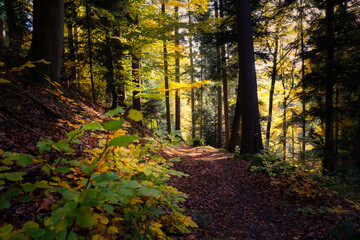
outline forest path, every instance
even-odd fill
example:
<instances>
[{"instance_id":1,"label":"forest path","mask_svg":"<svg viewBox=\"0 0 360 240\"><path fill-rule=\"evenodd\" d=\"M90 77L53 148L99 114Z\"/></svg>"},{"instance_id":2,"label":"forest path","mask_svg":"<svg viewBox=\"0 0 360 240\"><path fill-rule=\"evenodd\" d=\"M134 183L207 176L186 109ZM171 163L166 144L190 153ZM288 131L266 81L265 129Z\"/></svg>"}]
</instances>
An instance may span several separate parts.
<instances>
[{"instance_id":1,"label":"forest path","mask_svg":"<svg viewBox=\"0 0 360 240\"><path fill-rule=\"evenodd\" d=\"M302 221L294 206L281 200L281 190L276 186L271 185L269 178L264 175L249 173L247 169L248 161L234 160L232 155L219 150L208 147L200 147L194 148L185 146L164 150L169 157L181 156L182 161L175 164L174 169L181 171L189 175L188 177L172 178L170 184L174 186L189 196L184 206L187 212L199 226L189 236L176 237L172 239L289 239L311 239L315 236L311 229L311 223Z\"/></svg>"}]
</instances>

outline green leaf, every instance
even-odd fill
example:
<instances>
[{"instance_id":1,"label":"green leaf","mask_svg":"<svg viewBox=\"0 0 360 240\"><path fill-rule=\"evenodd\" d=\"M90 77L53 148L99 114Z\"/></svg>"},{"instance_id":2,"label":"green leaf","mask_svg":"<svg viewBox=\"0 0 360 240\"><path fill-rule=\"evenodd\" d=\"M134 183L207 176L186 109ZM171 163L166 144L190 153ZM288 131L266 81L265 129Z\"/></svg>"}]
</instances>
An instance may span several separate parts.
<instances>
[{"instance_id":1,"label":"green leaf","mask_svg":"<svg viewBox=\"0 0 360 240\"><path fill-rule=\"evenodd\" d=\"M23 191L19 188L10 188L8 191L3 194L2 198L5 199L9 199L14 197L21 193Z\"/></svg>"},{"instance_id":2,"label":"green leaf","mask_svg":"<svg viewBox=\"0 0 360 240\"><path fill-rule=\"evenodd\" d=\"M71 139L71 142L75 143L75 141L73 140L75 140L84 134L84 131L81 129L78 129L71 131L65 134L69 137L68 138L67 140L70 142Z\"/></svg>"},{"instance_id":3,"label":"green leaf","mask_svg":"<svg viewBox=\"0 0 360 240\"><path fill-rule=\"evenodd\" d=\"M16 172L18 173L13 173L6 176L7 179L11 181L19 181L23 180L22 176L26 175L28 173L22 172Z\"/></svg>"},{"instance_id":4,"label":"green leaf","mask_svg":"<svg viewBox=\"0 0 360 240\"><path fill-rule=\"evenodd\" d=\"M100 175L93 179L97 184L105 182L109 182L117 180L119 177L118 175L112 172L108 173L101 173Z\"/></svg>"},{"instance_id":5,"label":"green leaf","mask_svg":"<svg viewBox=\"0 0 360 240\"><path fill-rule=\"evenodd\" d=\"M11 169L11 167L5 166L0 166L0 171L5 171Z\"/></svg>"},{"instance_id":6,"label":"green leaf","mask_svg":"<svg viewBox=\"0 0 360 240\"><path fill-rule=\"evenodd\" d=\"M106 130L116 131L120 129L123 125L125 121L124 120L122 117L120 120L113 121L107 122L109 123L104 123L103 126Z\"/></svg>"},{"instance_id":7,"label":"green leaf","mask_svg":"<svg viewBox=\"0 0 360 240\"><path fill-rule=\"evenodd\" d=\"M131 109L128 114L128 118L132 119L133 121L138 122L142 120L143 119L143 115L142 112L139 111L134 109Z\"/></svg>"},{"instance_id":8,"label":"green leaf","mask_svg":"<svg viewBox=\"0 0 360 240\"><path fill-rule=\"evenodd\" d=\"M24 224L22 229L24 230L22 231L30 230L28 229L38 228L39 226L39 224L35 222L31 221L29 221Z\"/></svg>"},{"instance_id":9,"label":"green leaf","mask_svg":"<svg viewBox=\"0 0 360 240\"><path fill-rule=\"evenodd\" d=\"M139 191L138 192L142 195L144 196L157 197L161 195L161 191L157 190L158 189L148 188L141 188L137 190Z\"/></svg>"},{"instance_id":10,"label":"green leaf","mask_svg":"<svg viewBox=\"0 0 360 240\"><path fill-rule=\"evenodd\" d=\"M5 181L4 180L0 180L0 186L4 185L5 183Z\"/></svg>"},{"instance_id":11,"label":"green leaf","mask_svg":"<svg viewBox=\"0 0 360 240\"><path fill-rule=\"evenodd\" d=\"M102 127L100 123L98 122L90 122L92 123L88 123L84 125L83 125L81 129L86 130L96 131L102 129Z\"/></svg>"},{"instance_id":12,"label":"green leaf","mask_svg":"<svg viewBox=\"0 0 360 240\"><path fill-rule=\"evenodd\" d=\"M48 164L45 164L44 167L43 165L41 169L48 175L50 175L51 169Z\"/></svg>"},{"instance_id":13,"label":"green leaf","mask_svg":"<svg viewBox=\"0 0 360 240\"><path fill-rule=\"evenodd\" d=\"M71 171L70 168L66 167L62 166L64 167L59 167L55 169L56 172L67 173Z\"/></svg>"},{"instance_id":14,"label":"green leaf","mask_svg":"<svg viewBox=\"0 0 360 240\"><path fill-rule=\"evenodd\" d=\"M29 230L25 231L26 234L33 238L37 238L42 236L47 232L43 229L39 228L33 228L31 229L27 229Z\"/></svg>"},{"instance_id":15,"label":"green leaf","mask_svg":"<svg viewBox=\"0 0 360 240\"><path fill-rule=\"evenodd\" d=\"M38 149L39 147L39 152L42 153L45 151L49 151L51 148L51 146L54 142L50 140L46 140L44 141L39 141L37 144Z\"/></svg>"},{"instance_id":16,"label":"green leaf","mask_svg":"<svg viewBox=\"0 0 360 240\"><path fill-rule=\"evenodd\" d=\"M138 183L138 182L131 180L127 181L124 181L122 184L123 187L128 188L138 188L143 186Z\"/></svg>"},{"instance_id":17,"label":"green leaf","mask_svg":"<svg viewBox=\"0 0 360 240\"><path fill-rule=\"evenodd\" d=\"M4 200L1 200L0 198L0 210L3 209L9 208L10 207L10 203L8 201Z\"/></svg>"},{"instance_id":18,"label":"green leaf","mask_svg":"<svg viewBox=\"0 0 360 240\"><path fill-rule=\"evenodd\" d=\"M96 222L96 218L95 220L92 215L93 213L90 207L86 206L81 206L81 207L76 209L74 212L74 213L76 216L76 223L81 227L85 228L89 228L93 226Z\"/></svg>"},{"instance_id":19,"label":"green leaf","mask_svg":"<svg viewBox=\"0 0 360 240\"><path fill-rule=\"evenodd\" d=\"M16 159L22 167L25 167L32 163L32 162L34 158L33 156L26 154L19 154L18 158Z\"/></svg>"},{"instance_id":20,"label":"green leaf","mask_svg":"<svg viewBox=\"0 0 360 240\"><path fill-rule=\"evenodd\" d=\"M33 197L28 195L24 195L26 196L22 196L19 198L17 198L17 201L22 202L29 202L33 200Z\"/></svg>"},{"instance_id":21,"label":"green leaf","mask_svg":"<svg viewBox=\"0 0 360 240\"><path fill-rule=\"evenodd\" d=\"M8 233L12 231L13 229L13 225L11 224L7 224L9 225L6 225L0 229L0 233Z\"/></svg>"},{"instance_id":22,"label":"green leaf","mask_svg":"<svg viewBox=\"0 0 360 240\"><path fill-rule=\"evenodd\" d=\"M103 209L110 214L114 211L114 207L112 205L108 204L104 203L106 204L103 204Z\"/></svg>"},{"instance_id":23,"label":"green leaf","mask_svg":"<svg viewBox=\"0 0 360 240\"><path fill-rule=\"evenodd\" d=\"M52 147L59 151L63 150L65 151L69 150L69 144L64 141L65 140L61 140L52 145Z\"/></svg>"},{"instance_id":24,"label":"green leaf","mask_svg":"<svg viewBox=\"0 0 360 240\"><path fill-rule=\"evenodd\" d=\"M23 187L23 190L26 192L30 192L34 190L35 188L36 190L36 186L35 185L30 183L26 183Z\"/></svg>"},{"instance_id":25,"label":"green leaf","mask_svg":"<svg viewBox=\"0 0 360 240\"><path fill-rule=\"evenodd\" d=\"M125 110L123 108L119 107L118 107L113 110L109 111L102 115L106 116L113 117L118 114L121 113L125 113Z\"/></svg>"},{"instance_id":26,"label":"green leaf","mask_svg":"<svg viewBox=\"0 0 360 240\"><path fill-rule=\"evenodd\" d=\"M122 188L118 190L117 193L121 194L119 195L128 196L132 196L133 194L134 193L130 190L125 188Z\"/></svg>"},{"instance_id":27,"label":"green leaf","mask_svg":"<svg viewBox=\"0 0 360 240\"><path fill-rule=\"evenodd\" d=\"M122 135L117 137L116 137L109 142L109 147L114 146L120 146L127 145L138 139L139 139L139 137L132 135Z\"/></svg>"}]
</instances>

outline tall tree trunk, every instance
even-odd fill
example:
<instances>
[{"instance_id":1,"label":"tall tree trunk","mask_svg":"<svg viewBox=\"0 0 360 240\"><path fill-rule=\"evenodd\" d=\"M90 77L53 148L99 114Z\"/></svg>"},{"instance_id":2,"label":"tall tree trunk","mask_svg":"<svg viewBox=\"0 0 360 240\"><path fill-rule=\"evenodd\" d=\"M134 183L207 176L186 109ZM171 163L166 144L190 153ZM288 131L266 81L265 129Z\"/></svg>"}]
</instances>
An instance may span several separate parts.
<instances>
[{"instance_id":1,"label":"tall tree trunk","mask_svg":"<svg viewBox=\"0 0 360 240\"><path fill-rule=\"evenodd\" d=\"M86 3L86 22L87 26L88 42L89 60L90 73L90 77L92 93L92 97L94 102L96 101L95 87L94 80L93 65L92 46L92 42L91 25L90 20L91 12L90 12L91 10L89 6L87 0Z\"/></svg>"},{"instance_id":2,"label":"tall tree trunk","mask_svg":"<svg viewBox=\"0 0 360 240\"><path fill-rule=\"evenodd\" d=\"M9 45L13 50L18 52L20 49L19 35L17 29L17 21L15 9L15 4L18 2L15 0L4 0L5 9L6 15L6 21L8 28L9 41Z\"/></svg>"},{"instance_id":3,"label":"tall tree trunk","mask_svg":"<svg viewBox=\"0 0 360 240\"><path fill-rule=\"evenodd\" d=\"M141 98L140 96L136 96L140 93L141 84L140 75L140 61L138 56L138 52L133 49L132 56L132 76L135 89L133 92L133 108L139 111L143 110L142 109L141 102Z\"/></svg>"},{"instance_id":4,"label":"tall tree trunk","mask_svg":"<svg viewBox=\"0 0 360 240\"><path fill-rule=\"evenodd\" d=\"M193 55L192 36L192 28L191 13L190 4L189 7L188 11L189 23L189 38L190 64L190 74L191 84L195 83L194 82L194 72ZM191 88L191 110L192 128L192 139L196 138L195 137L195 115L194 117L195 111L195 103L194 88Z\"/></svg>"},{"instance_id":5,"label":"tall tree trunk","mask_svg":"<svg viewBox=\"0 0 360 240\"><path fill-rule=\"evenodd\" d=\"M38 64L34 71L34 81L44 82L44 76L49 75L54 80L59 82L63 57L63 46L64 24L64 0L55 0L51 1L45 0L33 0L33 33L31 45L28 58L33 61L44 59L50 62L50 64Z\"/></svg>"},{"instance_id":6,"label":"tall tree trunk","mask_svg":"<svg viewBox=\"0 0 360 240\"><path fill-rule=\"evenodd\" d=\"M165 35L165 31L163 34L163 48L164 68L164 74L165 90L168 90L169 88L169 82L168 65L168 61L167 44ZM166 91L165 94L166 112L167 132L170 133L171 133L171 117L170 100L170 96L169 91ZM165 10L165 5L163 2L161 5L163 15L165 16L166 8Z\"/></svg>"},{"instance_id":7,"label":"tall tree trunk","mask_svg":"<svg viewBox=\"0 0 360 240\"><path fill-rule=\"evenodd\" d=\"M105 48L106 56L105 65L107 70L106 77L107 87L112 97L112 101L111 108L114 109L117 107L118 99L118 95L116 90L116 86L114 74L114 64L113 53L111 45L111 40L109 31L106 27L105 30L105 41L106 45Z\"/></svg>"},{"instance_id":8,"label":"tall tree trunk","mask_svg":"<svg viewBox=\"0 0 360 240\"><path fill-rule=\"evenodd\" d=\"M326 75L325 100L325 150L323 164L325 174L326 173L333 172L336 168L336 163L334 153L334 131L333 96L334 92L333 87L335 82L333 70L334 62L334 45L333 47L334 35L333 25L334 17L334 0L326 0L326 35L328 40L327 43L326 70Z\"/></svg>"},{"instance_id":9,"label":"tall tree trunk","mask_svg":"<svg viewBox=\"0 0 360 240\"><path fill-rule=\"evenodd\" d=\"M73 87L76 79L76 72L75 53L74 39L73 28L73 23L72 19L67 19L66 23L68 35L68 44L69 54L68 59L71 63L70 72L70 81L68 84L68 86L72 85Z\"/></svg>"},{"instance_id":10,"label":"tall tree trunk","mask_svg":"<svg viewBox=\"0 0 360 240\"><path fill-rule=\"evenodd\" d=\"M266 148L269 148L270 144L271 127L272 121L273 101L275 86L277 74L277 65L278 45L278 30L277 33L275 37L275 48L273 54L273 62L271 78L271 85L270 90L269 103L268 118L266 132Z\"/></svg>"},{"instance_id":11,"label":"tall tree trunk","mask_svg":"<svg viewBox=\"0 0 360 240\"><path fill-rule=\"evenodd\" d=\"M221 68L221 72L223 87L223 96L224 112L225 132L225 150L228 147L230 138L229 116L228 97L228 86L227 73L226 54L226 50L225 45L221 45L221 57L222 61ZM224 16L224 0L220 0L220 17L223 18ZM222 30L224 30L223 27Z\"/></svg>"},{"instance_id":12,"label":"tall tree trunk","mask_svg":"<svg viewBox=\"0 0 360 240\"><path fill-rule=\"evenodd\" d=\"M304 33L303 22L305 15L304 17L303 1L301 0L301 11L300 28L301 54L301 76L302 96L302 141L300 159L303 161L307 160L306 159L306 154L305 156L306 148L306 96L305 75L305 52L304 37Z\"/></svg>"},{"instance_id":13,"label":"tall tree trunk","mask_svg":"<svg viewBox=\"0 0 360 240\"><path fill-rule=\"evenodd\" d=\"M283 149L283 158L284 162L286 160L287 150L286 145L287 147L287 100L284 75L282 72L282 76L283 94L283 131L282 141Z\"/></svg>"},{"instance_id":14,"label":"tall tree trunk","mask_svg":"<svg viewBox=\"0 0 360 240\"><path fill-rule=\"evenodd\" d=\"M202 85L200 88L200 139L204 138L203 137L203 116L204 118L203 109L203 93L204 89ZM203 43L201 40L200 47L200 56L201 54L200 61L200 79L203 80Z\"/></svg>"},{"instance_id":15,"label":"tall tree trunk","mask_svg":"<svg viewBox=\"0 0 360 240\"><path fill-rule=\"evenodd\" d=\"M260 125L260 120L258 104L257 89L254 52L251 17L250 0L243 0L241 1L235 1L236 8L237 26L238 53L239 59L239 86L241 93L240 97L241 103L242 121L241 144L241 154L245 154L247 153L252 154L259 153L263 148Z\"/></svg>"},{"instance_id":16,"label":"tall tree trunk","mask_svg":"<svg viewBox=\"0 0 360 240\"><path fill-rule=\"evenodd\" d=\"M179 26L178 20L179 22L179 15L178 17L179 11L179 7L176 6L175 9L176 26L175 27L175 48L176 46L175 55L175 82L181 83L180 82L180 53L178 49L180 45ZM180 95L179 90L176 90L175 95L175 130L179 130L180 132L181 127L181 123L180 118L181 120L181 116L180 103L181 105L180 99Z\"/></svg>"},{"instance_id":17,"label":"tall tree trunk","mask_svg":"<svg viewBox=\"0 0 360 240\"><path fill-rule=\"evenodd\" d=\"M217 108L217 115L218 113L217 120L217 147L220 148L222 147L222 101L221 92L221 88L220 84L217 88L217 95L218 95L217 99L218 103ZM216 80L220 80L221 70L221 54L220 50L219 37L216 37ZM219 9L218 0L214 0L215 18L215 22L216 30L219 31L218 23L219 13Z\"/></svg>"},{"instance_id":18,"label":"tall tree trunk","mask_svg":"<svg viewBox=\"0 0 360 240\"><path fill-rule=\"evenodd\" d=\"M122 51L119 55L118 64L119 74L118 72L119 85L117 89L118 95L118 106L120 106L124 108L126 107L125 100L126 102L126 93L125 84L124 67L122 61L123 55Z\"/></svg>"},{"instance_id":19,"label":"tall tree trunk","mask_svg":"<svg viewBox=\"0 0 360 240\"><path fill-rule=\"evenodd\" d=\"M218 98L218 105L217 109L218 111L217 120L218 124L217 131L217 147L220 148L222 147L222 99L221 88L220 84L217 88Z\"/></svg>"},{"instance_id":20,"label":"tall tree trunk","mask_svg":"<svg viewBox=\"0 0 360 240\"><path fill-rule=\"evenodd\" d=\"M3 20L0 20L0 46L6 45L5 44L6 35L5 28L5 24Z\"/></svg>"}]
</instances>

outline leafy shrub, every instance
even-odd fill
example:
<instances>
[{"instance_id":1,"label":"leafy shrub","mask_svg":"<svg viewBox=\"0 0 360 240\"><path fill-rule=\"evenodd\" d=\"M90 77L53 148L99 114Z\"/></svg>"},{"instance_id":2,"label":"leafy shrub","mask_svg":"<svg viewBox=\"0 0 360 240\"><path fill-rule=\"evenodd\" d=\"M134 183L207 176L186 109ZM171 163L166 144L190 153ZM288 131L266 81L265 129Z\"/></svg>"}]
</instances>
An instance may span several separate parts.
<instances>
[{"instance_id":1,"label":"leafy shrub","mask_svg":"<svg viewBox=\"0 0 360 240\"><path fill-rule=\"evenodd\" d=\"M68 138L55 142L48 140L38 141L39 156L0 151L2 157L0 167L0 215L8 214L16 208L21 203L33 204L35 193L40 193L40 197L36 198L37 204L41 205L50 202L52 212L47 212L47 215L38 215L39 206L34 209L33 218L37 221L27 221L22 227L15 230L13 225L9 223L0 229L0 239L124 239L167 239L167 233L187 233L189 227L197 227L191 218L182 214L183 209L178 205L188 197L173 187L166 184L171 175L184 176L185 174L171 169L173 159L169 161L160 156L155 154L159 148L164 147L163 143L153 140L143 144L137 143L139 137L132 135L125 135L123 130L124 118L120 117L103 124L93 122L86 124L79 128L67 133ZM81 137L86 131L91 131L94 138L98 140L98 147L85 150L81 156L77 156L73 147L78 144L82 144ZM38 179L29 178L31 165L40 165L42 174L35 175ZM44 155L49 151L57 151L60 157L56 159L45 159ZM105 116L112 117L124 113L123 109L118 108L105 114ZM128 117L136 121L142 116L136 111L130 111Z\"/></svg>"},{"instance_id":2,"label":"leafy shrub","mask_svg":"<svg viewBox=\"0 0 360 240\"><path fill-rule=\"evenodd\" d=\"M196 138L192 140L192 143L193 147L204 146L205 144L204 139L200 138Z\"/></svg>"}]
</instances>

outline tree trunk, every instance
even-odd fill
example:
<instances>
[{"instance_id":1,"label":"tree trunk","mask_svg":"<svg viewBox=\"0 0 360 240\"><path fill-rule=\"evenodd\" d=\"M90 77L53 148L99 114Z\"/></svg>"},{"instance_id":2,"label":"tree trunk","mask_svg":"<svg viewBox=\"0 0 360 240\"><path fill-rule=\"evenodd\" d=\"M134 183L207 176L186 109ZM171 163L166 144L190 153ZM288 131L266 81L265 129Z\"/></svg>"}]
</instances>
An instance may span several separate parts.
<instances>
[{"instance_id":1,"label":"tree trunk","mask_svg":"<svg viewBox=\"0 0 360 240\"><path fill-rule=\"evenodd\" d=\"M114 74L114 64L113 53L111 45L111 40L110 35L108 29L105 28L105 41L106 45L105 48L106 56L105 65L107 69L106 77L107 87L111 93L112 99L111 109L115 109L117 107L118 99L118 95L116 90L116 86Z\"/></svg>"},{"instance_id":2,"label":"tree trunk","mask_svg":"<svg viewBox=\"0 0 360 240\"><path fill-rule=\"evenodd\" d=\"M165 31L163 34L163 47L164 67L164 74L165 90L169 89L168 62L167 44L165 35ZM165 94L166 112L167 132L170 133L171 133L171 117L170 100L169 91L166 91ZM164 15L165 18L165 11L166 11L164 2L161 5L163 15Z\"/></svg>"},{"instance_id":3,"label":"tree trunk","mask_svg":"<svg viewBox=\"0 0 360 240\"><path fill-rule=\"evenodd\" d=\"M301 76L302 96L302 141L300 159L305 162L306 156L305 154L306 150L306 96L305 75L305 55L304 34L303 23L304 15L303 4L302 0L301 1L301 14L300 31L301 37L300 35L301 45Z\"/></svg>"},{"instance_id":4,"label":"tree trunk","mask_svg":"<svg viewBox=\"0 0 360 240\"><path fill-rule=\"evenodd\" d=\"M137 57L138 52L133 49L132 56L132 77L135 88L135 89L133 92L133 108L139 111L143 110L142 109L141 104L141 98L140 96L136 96L140 93L141 84L140 75L140 61L138 55Z\"/></svg>"},{"instance_id":5,"label":"tree trunk","mask_svg":"<svg viewBox=\"0 0 360 240\"><path fill-rule=\"evenodd\" d=\"M333 97L334 92L333 88L335 80L334 79L333 67L334 63L334 48L333 44L334 38L333 22L334 14L334 0L326 0L326 34L328 41L326 61L326 78L325 97L325 150L323 164L325 174L335 171L336 167L336 160L334 154L334 130Z\"/></svg>"},{"instance_id":6,"label":"tree trunk","mask_svg":"<svg viewBox=\"0 0 360 240\"><path fill-rule=\"evenodd\" d=\"M44 59L51 64L38 64L34 71L34 81L44 82L44 76L49 75L54 80L59 82L63 57L63 46L64 24L64 0L55 0L51 1L45 0L33 0L33 32L31 45L28 58L33 61Z\"/></svg>"},{"instance_id":7,"label":"tree trunk","mask_svg":"<svg viewBox=\"0 0 360 240\"><path fill-rule=\"evenodd\" d=\"M89 6L87 0L86 3L86 22L87 26L88 42L89 58L90 76L92 93L92 97L94 102L96 101L96 97L94 81L93 65L92 46L91 26L90 20L91 12L90 12L91 10Z\"/></svg>"},{"instance_id":8,"label":"tree trunk","mask_svg":"<svg viewBox=\"0 0 360 240\"><path fill-rule=\"evenodd\" d=\"M5 44L6 35L5 28L5 24L3 20L0 20L0 46L6 45Z\"/></svg>"},{"instance_id":9,"label":"tree trunk","mask_svg":"<svg viewBox=\"0 0 360 240\"><path fill-rule=\"evenodd\" d=\"M237 26L238 53L239 59L239 83L240 97L237 101L241 100L242 123L241 142L241 154L247 154L245 153L254 154L259 153L263 148L261 135L259 111L258 106L257 87L255 67L254 50L252 32L252 30L250 0L244 0L240 1L235 1L236 8Z\"/></svg>"},{"instance_id":10,"label":"tree trunk","mask_svg":"<svg viewBox=\"0 0 360 240\"><path fill-rule=\"evenodd\" d=\"M229 144L230 136L229 117L228 96L227 72L226 55L226 50L225 45L221 45L221 57L222 61L221 68L221 72L223 87L223 96L224 112L225 132L225 149L227 149ZM224 4L223 0L220 0L220 17L223 18L224 16Z\"/></svg>"},{"instance_id":11,"label":"tree trunk","mask_svg":"<svg viewBox=\"0 0 360 240\"><path fill-rule=\"evenodd\" d=\"M217 89L218 97L218 106L217 108L218 112L218 116L217 120L218 124L217 131L217 147L220 148L222 147L222 101L221 86L219 85Z\"/></svg>"},{"instance_id":12,"label":"tree trunk","mask_svg":"<svg viewBox=\"0 0 360 240\"><path fill-rule=\"evenodd\" d=\"M194 82L194 72L193 55L192 36L192 27L191 16L190 5L188 10L189 14L188 16L189 18L189 48L190 54L190 74L191 84L195 83ZM195 115L194 117L195 109L195 103L194 88L191 88L191 110L192 128L192 139L196 138L195 137Z\"/></svg>"},{"instance_id":13,"label":"tree trunk","mask_svg":"<svg viewBox=\"0 0 360 240\"><path fill-rule=\"evenodd\" d=\"M273 103L273 99L275 87L276 80L277 74L277 64L278 44L278 35L276 35L275 38L275 48L273 54L273 62L271 80L271 86L270 90L269 103L268 118L266 132L266 148L269 148L270 144L271 127L272 119Z\"/></svg>"},{"instance_id":14,"label":"tree trunk","mask_svg":"<svg viewBox=\"0 0 360 240\"><path fill-rule=\"evenodd\" d=\"M70 70L70 81L68 84L68 86L74 86L74 85L76 78L76 72L75 53L74 39L73 28L73 23L72 19L67 19L66 23L68 35L68 46L69 52L68 61L72 62L71 63Z\"/></svg>"},{"instance_id":15,"label":"tree trunk","mask_svg":"<svg viewBox=\"0 0 360 240\"><path fill-rule=\"evenodd\" d=\"M178 49L180 45L180 41L178 21L179 19L178 15L179 9L178 7L175 7L175 16L177 23L176 21L175 32L175 48L176 46L175 55L175 82L181 83L180 82L180 53ZM181 120L180 99L179 90L176 90L175 95L175 130L179 130L180 132L181 127L181 123L180 118Z\"/></svg>"},{"instance_id":16,"label":"tree trunk","mask_svg":"<svg viewBox=\"0 0 360 240\"><path fill-rule=\"evenodd\" d=\"M16 26L17 20L15 10L15 4L18 2L15 0L4 0L5 9L6 15L6 21L8 29L9 43L10 48L17 52L19 51L21 47L20 45L18 33L17 28L17 24Z\"/></svg>"}]
</instances>

